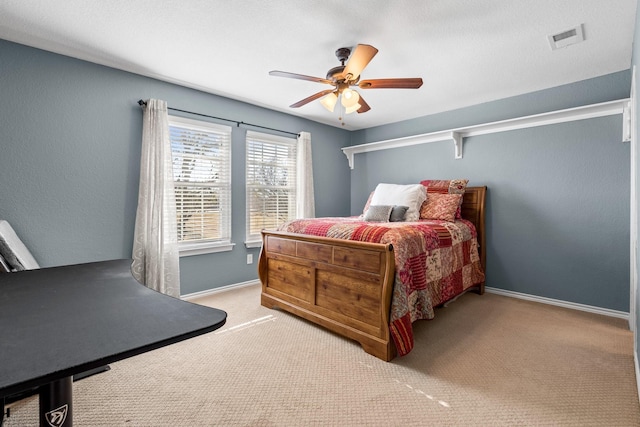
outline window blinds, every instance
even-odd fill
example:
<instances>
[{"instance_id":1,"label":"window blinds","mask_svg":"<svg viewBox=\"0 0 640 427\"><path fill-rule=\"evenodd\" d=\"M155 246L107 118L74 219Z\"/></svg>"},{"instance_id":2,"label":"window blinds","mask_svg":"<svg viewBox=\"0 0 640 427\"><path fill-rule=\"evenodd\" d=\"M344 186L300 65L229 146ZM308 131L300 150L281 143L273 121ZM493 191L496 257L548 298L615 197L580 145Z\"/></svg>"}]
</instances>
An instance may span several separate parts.
<instances>
[{"instance_id":1,"label":"window blinds","mask_svg":"<svg viewBox=\"0 0 640 427\"><path fill-rule=\"evenodd\" d=\"M257 241L261 239L260 233L262 229L273 229L287 220L295 218L296 210L296 155L297 139L287 138L247 130L246 141L246 175L247 197L247 241Z\"/></svg>"},{"instance_id":2,"label":"window blinds","mask_svg":"<svg viewBox=\"0 0 640 427\"><path fill-rule=\"evenodd\" d=\"M204 243L208 242L219 243L229 242L231 237L231 127L176 117L170 117L169 122L178 225L178 238L181 243Z\"/></svg>"}]
</instances>

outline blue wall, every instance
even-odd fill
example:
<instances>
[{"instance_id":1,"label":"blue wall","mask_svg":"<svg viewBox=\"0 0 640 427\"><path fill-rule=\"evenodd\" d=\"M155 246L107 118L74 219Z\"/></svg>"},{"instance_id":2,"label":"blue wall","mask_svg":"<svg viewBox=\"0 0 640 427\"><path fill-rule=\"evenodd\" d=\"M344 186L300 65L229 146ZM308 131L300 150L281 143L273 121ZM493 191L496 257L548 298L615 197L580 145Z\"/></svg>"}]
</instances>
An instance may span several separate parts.
<instances>
[{"instance_id":1,"label":"blue wall","mask_svg":"<svg viewBox=\"0 0 640 427\"><path fill-rule=\"evenodd\" d=\"M599 118L466 138L463 159L455 160L452 141L440 142L355 155L354 169L351 175L351 214L360 214L370 192L378 182L415 183L423 179L468 178L471 185L488 185L486 220L487 244L487 286L523 293L627 312L629 308L629 235L630 145L622 142L622 115ZM630 72L626 71L591 80L404 122L352 133L352 145L501 120L629 97Z\"/></svg>"},{"instance_id":2,"label":"blue wall","mask_svg":"<svg viewBox=\"0 0 640 427\"><path fill-rule=\"evenodd\" d=\"M469 178L472 184L489 186L487 208L487 286L624 311L629 308L629 144L621 143L621 116L616 116L468 138L465 142L463 160L454 160L452 143L437 143L356 155L355 169L350 171L341 147L629 97L630 71L507 99L352 133L343 130L179 86L0 40L0 174L0 217L9 220L43 266L49 266L125 257L130 257L138 186L141 126L141 111L136 100L154 97L165 100L174 107L296 132L304 130L312 133L317 216L339 216L360 213L368 195L378 182L416 182L422 179ZM233 128L233 251L181 258L182 294L256 279L256 265L246 265L246 253L258 254L258 250L244 248L244 128Z\"/></svg>"},{"instance_id":3,"label":"blue wall","mask_svg":"<svg viewBox=\"0 0 640 427\"><path fill-rule=\"evenodd\" d=\"M638 85L638 72L640 72L640 34L637 26L640 24L640 8L637 8L636 13L636 22L633 45L632 63L632 67L636 67L636 96L640 91ZM636 367L636 372L638 372L638 361L637 357L640 350L640 344L638 335L638 331L640 331L640 316L638 316L638 312L640 309L640 290L637 289L637 283L636 286L636 298L635 302L636 312L634 342L635 359ZM635 263L637 271L640 271L640 258L637 250L636 255ZM636 123L640 123L640 111L634 111L633 114L635 115ZM640 225L640 206L637 205L638 222ZM635 184L637 190L640 183L639 176L637 176ZM635 378L639 386L639 393L640 391L640 378ZM640 170L640 164L635 164L636 171ZM636 241L640 240L640 235L635 235ZM636 149L640 144L636 140ZM640 105L637 100L636 98L636 105ZM637 134L635 138L639 138Z\"/></svg>"},{"instance_id":4,"label":"blue wall","mask_svg":"<svg viewBox=\"0 0 640 427\"><path fill-rule=\"evenodd\" d=\"M172 107L294 132L307 131L311 132L314 169L324 171L315 177L317 215L349 215L349 170L346 158L339 149L349 143L349 132L247 104L9 42L0 39L0 218L7 219L43 267L130 257L132 245L139 176L142 112L136 101L140 99L156 98L165 100ZM234 251L181 258L181 285L183 294L256 279L256 264L246 265L246 253L253 253L256 261L259 249L245 249L244 139L246 128L234 126L232 159L233 199L232 240L236 245Z\"/></svg>"}]
</instances>

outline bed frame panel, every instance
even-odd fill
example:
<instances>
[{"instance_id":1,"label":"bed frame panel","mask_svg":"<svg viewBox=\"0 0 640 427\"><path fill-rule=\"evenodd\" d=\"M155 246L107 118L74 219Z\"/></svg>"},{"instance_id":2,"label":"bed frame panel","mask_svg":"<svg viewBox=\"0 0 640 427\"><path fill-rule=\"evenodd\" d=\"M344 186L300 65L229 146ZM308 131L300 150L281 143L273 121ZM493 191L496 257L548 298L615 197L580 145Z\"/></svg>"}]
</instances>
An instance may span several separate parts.
<instances>
[{"instance_id":1,"label":"bed frame panel","mask_svg":"<svg viewBox=\"0 0 640 427\"><path fill-rule=\"evenodd\" d=\"M263 242L258 267L259 277L262 283L261 304L269 308L280 308L360 343L365 351L385 361L391 360L395 355L395 347L389 333L389 321L391 298L395 275L393 245L361 242L272 231L262 231ZM468 187L465 193L462 206L462 215L476 226L482 266L485 270L484 206L486 187ZM479 293L484 293L484 283L477 286Z\"/></svg>"}]
</instances>

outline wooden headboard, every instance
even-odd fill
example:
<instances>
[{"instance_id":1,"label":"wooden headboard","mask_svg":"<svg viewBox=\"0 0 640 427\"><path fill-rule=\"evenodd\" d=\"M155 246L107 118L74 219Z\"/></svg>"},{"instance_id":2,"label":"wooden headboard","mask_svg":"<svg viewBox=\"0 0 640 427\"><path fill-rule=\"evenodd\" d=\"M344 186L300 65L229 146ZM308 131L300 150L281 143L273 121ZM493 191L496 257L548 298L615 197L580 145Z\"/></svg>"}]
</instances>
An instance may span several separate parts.
<instances>
[{"instance_id":1,"label":"wooden headboard","mask_svg":"<svg viewBox=\"0 0 640 427\"><path fill-rule=\"evenodd\" d=\"M477 232L477 238L479 246L479 254L483 271L486 271L486 258L485 235L485 198L487 189L486 185L481 187L467 187L464 194L462 206L462 217L470 221L475 225Z\"/></svg>"}]
</instances>

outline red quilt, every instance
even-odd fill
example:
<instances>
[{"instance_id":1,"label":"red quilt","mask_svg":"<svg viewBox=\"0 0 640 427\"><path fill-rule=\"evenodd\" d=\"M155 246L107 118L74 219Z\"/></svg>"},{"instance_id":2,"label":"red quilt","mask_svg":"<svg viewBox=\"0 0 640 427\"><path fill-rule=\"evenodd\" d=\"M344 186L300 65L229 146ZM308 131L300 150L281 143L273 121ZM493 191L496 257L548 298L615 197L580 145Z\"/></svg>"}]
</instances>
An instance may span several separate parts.
<instances>
[{"instance_id":1,"label":"red quilt","mask_svg":"<svg viewBox=\"0 0 640 427\"><path fill-rule=\"evenodd\" d=\"M294 220L282 225L278 230L295 233L385 244L390 243L394 246L395 262L395 281L391 304L390 333L395 343L398 355L402 356L410 352L414 345L412 323L417 320L434 318L434 307L447 301L458 295L468 288L483 282L485 277L480 263L476 230L472 223L466 220L457 220L453 222L434 220L422 220L415 222L398 222L380 223L366 222L357 217L346 218L323 218Z\"/></svg>"}]
</instances>

